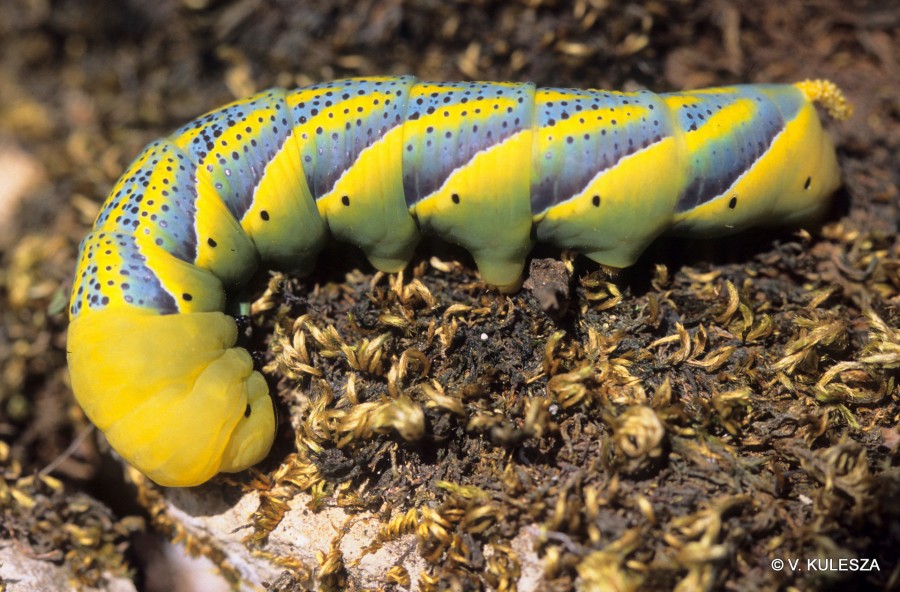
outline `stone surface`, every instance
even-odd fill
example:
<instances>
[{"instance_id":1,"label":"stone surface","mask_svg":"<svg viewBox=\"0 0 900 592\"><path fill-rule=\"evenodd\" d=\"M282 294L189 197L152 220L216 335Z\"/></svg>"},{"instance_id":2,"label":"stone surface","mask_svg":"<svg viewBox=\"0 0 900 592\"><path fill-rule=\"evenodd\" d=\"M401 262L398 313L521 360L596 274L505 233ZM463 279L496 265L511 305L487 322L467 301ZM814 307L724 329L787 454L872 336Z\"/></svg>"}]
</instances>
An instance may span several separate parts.
<instances>
[{"instance_id":1,"label":"stone surface","mask_svg":"<svg viewBox=\"0 0 900 592\"><path fill-rule=\"evenodd\" d=\"M11 592L48 592L60 590L69 590L72 586L69 579L70 573L66 566L53 562L30 556L26 551L15 544L5 541L0 544L0 582L7 584L5 589ZM138 592L133 582L124 578L108 578L107 582L101 588L87 588L86 591L99 590L106 592Z\"/></svg>"}]
</instances>

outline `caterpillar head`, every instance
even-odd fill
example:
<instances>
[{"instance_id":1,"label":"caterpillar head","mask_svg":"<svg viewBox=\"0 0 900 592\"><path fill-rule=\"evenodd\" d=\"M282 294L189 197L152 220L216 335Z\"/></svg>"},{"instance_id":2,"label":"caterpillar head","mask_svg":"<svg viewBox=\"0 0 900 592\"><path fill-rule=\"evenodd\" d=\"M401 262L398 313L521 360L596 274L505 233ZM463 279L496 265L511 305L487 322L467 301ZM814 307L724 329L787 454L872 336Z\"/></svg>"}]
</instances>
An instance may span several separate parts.
<instances>
[{"instance_id":1,"label":"caterpillar head","mask_svg":"<svg viewBox=\"0 0 900 592\"><path fill-rule=\"evenodd\" d=\"M162 316L142 309L120 307L87 312L72 319L68 335L69 365L73 391L87 415L106 435L111 445L125 460L162 486L191 486L201 484L220 472L237 472L259 462L268 453L275 435L274 408L263 377L254 370L248 351L233 347L237 333L234 319L216 311Z\"/></svg>"}]
</instances>

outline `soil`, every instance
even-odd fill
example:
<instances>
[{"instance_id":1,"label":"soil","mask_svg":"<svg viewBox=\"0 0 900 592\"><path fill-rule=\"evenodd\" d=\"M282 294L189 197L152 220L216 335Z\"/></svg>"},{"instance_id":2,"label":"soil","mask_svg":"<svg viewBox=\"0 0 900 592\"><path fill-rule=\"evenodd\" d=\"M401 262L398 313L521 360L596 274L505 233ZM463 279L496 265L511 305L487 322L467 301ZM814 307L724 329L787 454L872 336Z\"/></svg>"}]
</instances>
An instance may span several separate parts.
<instances>
[{"instance_id":1,"label":"soil","mask_svg":"<svg viewBox=\"0 0 900 592\"><path fill-rule=\"evenodd\" d=\"M271 86L297 86L344 76L413 74L424 80L530 80L542 86L675 90L722 84L831 78L856 107L852 120L828 125L837 143L845 184L824 224L808 231L760 230L713 241L660 238L634 266L612 276L584 259L539 246L527 287L507 297L480 284L468 254L447 244L424 244L401 278L375 274L355 250L330 248L311 277L259 276L250 293L257 298L245 341L257 353L284 416L275 450L256 472L214 482L223 488L259 487L263 504L251 521L250 545L264 542L274 507L303 490L330 504L392 516L412 510L427 574L407 574L424 590L513 590L522 563L508 542L525 525L540 524L536 547L543 571L540 590L597 589L900 589L900 330L900 201L896 155L900 152L900 11L890 2L799 0L629 2L324 0L314 2L185 0L7 0L0 9L0 463L3 539L65 569L77 584L104 587L110 574L132 576L141 590L171 590L159 550L163 529L73 401L65 365L66 306L78 246L114 182L143 146L213 107ZM876 560L878 570L772 569L775 559L850 560ZM352 589L352 565L306 566L322 589ZM404 590L400 574L383 587Z\"/></svg>"}]
</instances>

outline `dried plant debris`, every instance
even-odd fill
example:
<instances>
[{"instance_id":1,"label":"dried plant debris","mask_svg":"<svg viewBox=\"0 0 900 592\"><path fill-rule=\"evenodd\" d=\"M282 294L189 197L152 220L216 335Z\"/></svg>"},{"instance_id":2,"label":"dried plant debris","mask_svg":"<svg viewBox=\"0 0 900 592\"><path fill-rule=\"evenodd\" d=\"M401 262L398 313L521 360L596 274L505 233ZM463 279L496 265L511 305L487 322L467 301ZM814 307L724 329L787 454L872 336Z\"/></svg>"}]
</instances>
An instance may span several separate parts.
<instances>
[{"instance_id":1,"label":"dried plant debris","mask_svg":"<svg viewBox=\"0 0 900 592\"><path fill-rule=\"evenodd\" d=\"M239 559L256 558L274 566L264 588L271 590L648 590L891 589L900 586L900 508L900 333L900 192L896 16L876 3L782 2L481 2L402 3L367 0L348 6L326 0L296 7L239 0L135 3L114 11L101 2L11 0L0 18L0 144L31 163L28 183L8 183L0 248L0 458L5 541L68 570L74 586L100 586L114 576L143 570L147 561L129 541L135 519L114 516L85 492L134 498L126 483L98 469L105 448L92 437L78 440L87 422L70 398L65 367L65 306L76 249L114 181L143 145L213 106L272 85L293 86L348 75L411 73L425 79L532 80L543 85L667 90L737 82L794 81L812 76L836 79L858 111L851 125L834 125L846 187L823 226L810 232L762 232L715 242L659 240L636 266L613 275L567 253L538 253L524 290L507 297L484 288L463 255L443 247L422 249L418 263L396 277L370 273L346 250L325 257L311 277L264 276L251 309L247 341L267 375L283 418L276 447L268 460L245 474L215 480L209 488L244 500L244 527L232 533L195 530L196 520L171 502L175 496L132 476L152 529L213 560L233 586L247 585ZM299 501L309 520L337 508L350 517L335 522L310 558L274 553L268 542L289 520ZM773 560L878 560L879 571L772 569ZM384 564L376 579L361 581L360 565L389 546L409 541L417 562ZM346 550L358 516L377 522L357 555Z\"/></svg>"},{"instance_id":2,"label":"dried plant debris","mask_svg":"<svg viewBox=\"0 0 900 592\"><path fill-rule=\"evenodd\" d=\"M856 316L854 332L846 310L826 309L834 290L801 291L775 305L751 277L727 279L717 272L655 270L656 293L626 299L618 288L589 274L581 277L575 310L561 321L571 326L571 335L523 294L506 296L478 289L464 276L446 276L440 267L417 266L413 278L353 275L346 283L318 286L298 305L302 284L276 276L262 300L284 304L258 307L275 327L266 370L281 379L281 395L290 412L297 451L264 483L250 541L261 545L297 491L311 492L311 511L330 504L382 513L386 525L371 547L413 532L430 569L417 575L386 565L386 582L418 577L418 589L479 589L515 581L522 564L513 550L497 556L523 528L531 534L544 562L545 585L562 590L576 583L584 589L652 589L662 581L686 590L714 588L726 579L751 574L741 538L750 536L770 556L834 556L833 527L862 544L870 527L886 528L897 515L875 492L896 487L890 469L873 476L863 440L877 456L879 431L896 427L896 416L885 415L877 403L888 401L896 414L897 333L871 308ZM311 569L324 589L337 589L353 580L335 544ZM872 539L862 547L889 564L888 550ZM771 570L753 585L780 585L783 576ZM785 514L809 520L784 523Z\"/></svg>"},{"instance_id":3,"label":"dried plant debris","mask_svg":"<svg viewBox=\"0 0 900 592\"><path fill-rule=\"evenodd\" d=\"M71 586L76 588L89 587L99 588L118 578L130 579L131 572L122 552L127 548L129 534L145 529L144 520L134 516L117 519L107 507L83 493L69 493L62 482L51 476L39 474L24 474L22 465L12 458L9 446L4 442L0 442L0 505L4 545L12 545L24 556L64 566Z\"/></svg>"}]
</instances>

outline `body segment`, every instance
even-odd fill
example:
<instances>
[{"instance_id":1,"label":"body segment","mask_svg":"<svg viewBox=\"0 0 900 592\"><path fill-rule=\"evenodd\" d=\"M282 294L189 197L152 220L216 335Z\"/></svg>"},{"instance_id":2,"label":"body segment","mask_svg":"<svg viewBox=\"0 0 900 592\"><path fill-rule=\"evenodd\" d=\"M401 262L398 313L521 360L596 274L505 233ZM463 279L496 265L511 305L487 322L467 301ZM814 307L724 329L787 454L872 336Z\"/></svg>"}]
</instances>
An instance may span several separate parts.
<instances>
[{"instance_id":1,"label":"body segment","mask_svg":"<svg viewBox=\"0 0 900 592\"><path fill-rule=\"evenodd\" d=\"M537 88L527 83L420 83L408 76L335 81L292 91L274 89L210 112L146 148L118 182L82 245L70 309L69 362L74 392L86 412L128 461L162 485L200 484L218 472L242 470L266 456L274 435L274 413L265 382L243 349L237 348L234 321L223 313L226 292L244 283L260 264L300 272L309 269L328 234L361 247L376 268L394 273L406 266L422 233L436 234L470 250L485 282L507 288L517 285L534 239L574 249L607 266L630 266L650 242L665 231L709 237L763 223L808 220L822 211L839 182L836 158L813 105L818 100L838 115L848 107L831 83L809 81L795 85L750 85L674 94Z\"/></svg>"}]
</instances>

